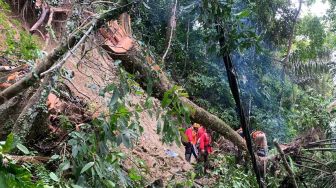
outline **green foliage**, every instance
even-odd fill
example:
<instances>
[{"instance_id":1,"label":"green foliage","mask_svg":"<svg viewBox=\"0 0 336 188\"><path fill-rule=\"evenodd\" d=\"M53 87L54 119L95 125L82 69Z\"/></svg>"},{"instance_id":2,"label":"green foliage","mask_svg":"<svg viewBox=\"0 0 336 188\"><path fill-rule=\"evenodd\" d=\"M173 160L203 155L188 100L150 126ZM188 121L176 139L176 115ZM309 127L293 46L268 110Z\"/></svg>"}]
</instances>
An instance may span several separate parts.
<instances>
[{"instance_id":1,"label":"green foliage","mask_svg":"<svg viewBox=\"0 0 336 188\"><path fill-rule=\"evenodd\" d=\"M121 162L125 159L125 155L120 151L119 147L122 143L126 148L131 148L133 144L132 142L137 138L142 131L138 121L139 113L143 108L138 105L135 111L130 110L131 104L129 100L129 94L139 87L132 80L132 76L120 69L120 81L119 85L111 84L106 87L101 93L101 95L111 95L108 114L103 114L89 124L82 125L80 131L74 131L69 134L70 138L66 145L71 146L71 152L64 152L59 155L55 155L51 158L58 163L58 168L55 172L51 172L49 175L52 180L54 185L59 185L62 187L72 186L73 187L131 187L143 185L143 179L141 173L138 173L138 169L132 169L127 172L121 168ZM71 176L68 175L70 172Z\"/></svg>"},{"instance_id":2,"label":"green foliage","mask_svg":"<svg viewBox=\"0 0 336 188\"><path fill-rule=\"evenodd\" d=\"M253 47L259 48L259 42L261 38L257 35L253 27L248 24L249 20L252 16L254 3L246 4L243 8L237 4L243 3L239 1L222 1L208 0L203 2L202 7L202 16L201 14L202 25L207 28L209 34L208 39L214 44L212 45L217 45L218 37L217 29L218 25L224 30L225 39L225 43L221 50L224 52L229 54L237 50L241 52L248 48ZM210 46L210 49L215 47Z\"/></svg>"},{"instance_id":3,"label":"green foliage","mask_svg":"<svg viewBox=\"0 0 336 188\"><path fill-rule=\"evenodd\" d=\"M6 31L6 38L5 43L7 47L7 48L4 53L9 56L11 57L15 57L19 59L28 60L33 60L37 58L38 56L38 44L37 46L35 37L21 30L18 34L14 29L10 29ZM17 35L19 35L18 39L17 40Z\"/></svg>"},{"instance_id":4,"label":"green foliage","mask_svg":"<svg viewBox=\"0 0 336 188\"><path fill-rule=\"evenodd\" d=\"M311 128L320 128L323 130L328 130L330 129L329 125L334 115L329 113L326 108L330 102L330 98L329 100L317 93L312 89L307 92L303 92L301 91L295 95L297 95L292 108L288 111L288 115L287 124L298 132L302 132Z\"/></svg>"},{"instance_id":5,"label":"green foliage","mask_svg":"<svg viewBox=\"0 0 336 188\"><path fill-rule=\"evenodd\" d=\"M324 59L326 55L328 58L329 54L330 53L326 53L326 49L327 50L324 46L326 35L325 26L323 25L321 20L317 17L309 16L305 16L300 22L300 23L297 28L297 37L298 39L294 44L293 50L295 54L300 60L304 62L305 61L319 58L320 59Z\"/></svg>"},{"instance_id":6,"label":"green foliage","mask_svg":"<svg viewBox=\"0 0 336 188\"><path fill-rule=\"evenodd\" d=\"M177 86L172 86L174 87L164 93L164 96L161 103L163 111L162 116L158 110L158 116L157 133L162 133L163 137L162 141L170 143L174 141L180 145L180 135L178 130L180 125L190 125L190 113L192 113L192 109L184 104L180 101L179 97L188 97L188 95L181 87ZM163 126L162 124L163 121Z\"/></svg>"},{"instance_id":7,"label":"green foliage","mask_svg":"<svg viewBox=\"0 0 336 188\"><path fill-rule=\"evenodd\" d=\"M32 188L36 188L43 187L43 183L39 181L35 182L33 180L33 176L31 172L24 165L20 165L16 164L16 161L11 159L8 155L8 153L12 151L13 149L17 148L23 152L25 154L29 154L29 152L27 148L21 144L19 142L16 136L11 133L7 137L6 141L0 143L0 187L6 188L13 187L24 188L22 187Z\"/></svg>"},{"instance_id":8,"label":"green foliage","mask_svg":"<svg viewBox=\"0 0 336 188\"><path fill-rule=\"evenodd\" d=\"M215 187L231 187L238 188L257 187L257 183L254 175L252 171L248 170L243 166L236 164L235 165L235 160L233 156L223 155L221 154L216 156L212 159L214 164L218 165L211 173L211 175L217 177L219 181L216 181L216 183Z\"/></svg>"},{"instance_id":9,"label":"green foliage","mask_svg":"<svg viewBox=\"0 0 336 188\"><path fill-rule=\"evenodd\" d=\"M8 12L10 7L9 6L7 3L2 0L0 0L0 9L5 12Z\"/></svg>"},{"instance_id":10,"label":"green foliage","mask_svg":"<svg viewBox=\"0 0 336 188\"><path fill-rule=\"evenodd\" d=\"M193 171L187 173L187 176L185 181L181 182L170 181L167 186L169 188L189 188L193 187L193 186L195 182L196 175Z\"/></svg>"},{"instance_id":11,"label":"green foliage","mask_svg":"<svg viewBox=\"0 0 336 188\"><path fill-rule=\"evenodd\" d=\"M315 152L313 153L309 152L303 153L304 159L303 157L302 165L306 166L308 168L300 168L297 173L301 178L302 176L302 182L304 182L307 187L317 188L320 187L333 187L335 184L335 178L329 175L336 171L336 156L335 152L330 152L326 151L328 152Z\"/></svg>"},{"instance_id":12,"label":"green foliage","mask_svg":"<svg viewBox=\"0 0 336 188\"><path fill-rule=\"evenodd\" d=\"M0 34L4 34L5 38L4 43L5 49L2 53L7 56L11 59L16 60L34 60L39 57L38 56L39 50L36 37L32 35L25 31L19 31L14 27L20 27L20 26L16 20L12 20L6 15L10 13L9 6L9 5L1 0L0 3L0 7L3 11L0 12L0 25L4 28L2 29Z\"/></svg>"}]
</instances>

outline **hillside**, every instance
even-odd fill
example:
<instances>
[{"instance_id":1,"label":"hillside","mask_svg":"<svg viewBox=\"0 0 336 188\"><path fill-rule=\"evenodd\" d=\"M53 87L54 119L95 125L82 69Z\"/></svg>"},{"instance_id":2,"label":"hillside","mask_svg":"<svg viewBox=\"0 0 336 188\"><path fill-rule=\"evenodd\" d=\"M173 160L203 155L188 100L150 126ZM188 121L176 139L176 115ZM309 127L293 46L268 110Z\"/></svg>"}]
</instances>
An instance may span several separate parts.
<instances>
[{"instance_id":1,"label":"hillside","mask_svg":"<svg viewBox=\"0 0 336 188\"><path fill-rule=\"evenodd\" d=\"M173 144L166 145L161 142L161 137L156 132L157 120L146 112L140 113L140 125L143 129L143 132L134 146L130 149L123 147L121 150L131 157L124 160L125 168L131 169L136 166L131 162L135 160L140 160L144 162L144 168L149 170L145 176L148 182L153 182L156 180L162 180L166 183L170 180L173 175L177 173L184 173L190 170L191 166L184 159L184 149ZM119 82L119 77L117 67L113 64L113 60L109 57L100 55L98 51L93 50L90 54L79 62L77 58L69 58L63 67L71 74L71 78L65 78L61 81L70 89L71 97L82 101L86 107L82 110L89 110L93 117L97 116L102 113L107 113L107 109L109 98L108 96L104 98L99 95L100 91L112 83ZM58 118L53 114L54 110L60 114L66 113L64 111L73 109L64 109L64 104L70 101L64 101L58 98L53 98L54 93L50 96L46 102L49 106L50 118ZM27 29L20 25L20 20L14 21L10 19L11 13L2 15L3 22L7 24L14 33L24 33L28 36ZM140 95L130 95L128 100L132 103L131 107L139 104L147 98L146 94ZM46 53L50 53L55 48L55 44L48 44L48 46L44 46ZM39 48L42 46L41 38L34 38ZM165 151L172 151L176 153L176 157L169 156ZM160 108L160 102L156 100L154 101L156 108ZM6 47L6 43L1 43L2 49ZM6 35L2 33L1 38L6 39ZM20 40L20 36L16 36L15 40ZM49 137L53 136L53 132L49 132ZM58 130L54 127L49 127L53 130ZM73 125L73 128L81 125ZM76 121L86 121L84 119ZM5 39L0 41L6 42ZM83 106L76 106L80 108ZM72 112L66 112L69 114Z\"/></svg>"},{"instance_id":2,"label":"hillside","mask_svg":"<svg viewBox=\"0 0 336 188\"><path fill-rule=\"evenodd\" d=\"M324 17L303 13L302 7L314 7L314 3L300 1L296 4L284 0L267 2L167 0L153 1L56 1L46 0L24 1L0 1L0 131L1 135L0 152L0 187L237 187L332 187L335 183L335 142L333 124L335 120L334 105L334 92L335 64L332 57L336 47L334 1L323 2L329 7ZM197 148L199 157L188 162L184 154Z\"/></svg>"}]
</instances>

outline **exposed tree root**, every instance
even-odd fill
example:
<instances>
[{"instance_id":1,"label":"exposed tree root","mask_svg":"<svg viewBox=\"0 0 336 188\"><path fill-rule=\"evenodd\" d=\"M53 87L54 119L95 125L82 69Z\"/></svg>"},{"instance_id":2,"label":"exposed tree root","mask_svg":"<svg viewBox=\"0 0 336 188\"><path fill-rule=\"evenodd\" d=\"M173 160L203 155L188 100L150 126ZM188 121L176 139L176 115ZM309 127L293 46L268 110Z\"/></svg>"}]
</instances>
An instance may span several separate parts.
<instances>
[{"instance_id":1,"label":"exposed tree root","mask_svg":"<svg viewBox=\"0 0 336 188\"><path fill-rule=\"evenodd\" d=\"M54 13L54 9L52 9L54 8L50 9L50 12L48 21L46 27L48 32L47 33L45 36L45 44L43 48L45 50L49 43L50 39L51 35L50 37L50 33L52 30L52 25L51 23L53 19Z\"/></svg>"},{"instance_id":2,"label":"exposed tree root","mask_svg":"<svg viewBox=\"0 0 336 188\"><path fill-rule=\"evenodd\" d=\"M38 20L30 29L29 32L34 33L38 28L39 27L42 25L46 17L50 10L50 7L45 3L43 3L42 8L42 12L39 19ZM42 38L45 39L45 36L41 33L42 34Z\"/></svg>"}]
</instances>

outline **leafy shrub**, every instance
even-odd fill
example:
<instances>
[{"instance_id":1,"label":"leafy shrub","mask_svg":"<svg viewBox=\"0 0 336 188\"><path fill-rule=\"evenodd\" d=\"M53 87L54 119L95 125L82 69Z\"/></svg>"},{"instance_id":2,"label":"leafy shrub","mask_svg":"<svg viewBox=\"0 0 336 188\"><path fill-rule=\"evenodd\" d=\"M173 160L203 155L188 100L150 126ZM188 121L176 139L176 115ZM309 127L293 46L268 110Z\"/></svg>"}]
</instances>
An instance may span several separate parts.
<instances>
[{"instance_id":1,"label":"leafy shrub","mask_svg":"<svg viewBox=\"0 0 336 188\"><path fill-rule=\"evenodd\" d=\"M39 181L35 182L34 182L32 177L33 177L32 173L23 165L20 165L16 164L16 161L11 159L7 154L16 148L23 152L26 154L30 153L26 147L19 143L18 139L13 134L9 134L5 142L1 142L0 147L0 187L7 188L7 187L32 188L36 188L43 187L43 183Z\"/></svg>"}]
</instances>

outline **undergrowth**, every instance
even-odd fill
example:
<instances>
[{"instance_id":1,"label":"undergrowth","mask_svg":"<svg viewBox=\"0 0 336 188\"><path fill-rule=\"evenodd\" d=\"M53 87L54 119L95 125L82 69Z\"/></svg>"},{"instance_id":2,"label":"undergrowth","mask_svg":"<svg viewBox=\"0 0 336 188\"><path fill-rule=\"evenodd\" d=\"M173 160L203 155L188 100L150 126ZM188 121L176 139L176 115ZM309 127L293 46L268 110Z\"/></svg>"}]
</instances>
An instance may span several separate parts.
<instances>
[{"instance_id":1,"label":"undergrowth","mask_svg":"<svg viewBox=\"0 0 336 188\"><path fill-rule=\"evenodd\" d=\"M28 33L27 31L21 30L22 26L21 26L19 21L9 17L12 14L9 8L9 5L2 0L0 0L0 35L3 35L4 39L3 43L0 43L0 47L4 48L0 53L0 55L10 60L11 63L17 64L17 62L23 62L25 63L30 60L34 60L38 58L41 52L39 51L38 38Z\"/></svg>"}]
</instances>

